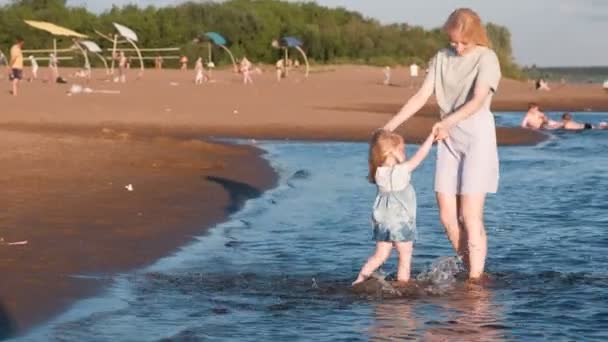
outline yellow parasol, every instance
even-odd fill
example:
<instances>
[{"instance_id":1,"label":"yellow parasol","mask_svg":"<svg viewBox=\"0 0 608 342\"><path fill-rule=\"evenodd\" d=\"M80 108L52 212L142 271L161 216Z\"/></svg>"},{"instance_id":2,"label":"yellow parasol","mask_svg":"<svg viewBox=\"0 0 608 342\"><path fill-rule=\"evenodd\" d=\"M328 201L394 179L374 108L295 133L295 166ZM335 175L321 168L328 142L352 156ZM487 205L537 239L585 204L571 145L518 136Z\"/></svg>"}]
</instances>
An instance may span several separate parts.
<instances>
[{"instance_id":1,"label":"yellow parasol","mask_svg":"<svg viewBox=\"0 0 608 342\"><path fill-rule=\"evenodd\" d=\"M56 36L64 36L76 38L88 38L88 36L66 28L57 25L49 22L39 21L25 20L25 23L35 28L46 31Z\"/></svg>"},{"instance_id":2,"label":"yellow parasol","mask_svg":"<svg viewBox=\"0 0 608 342\"><path fill-rule=\"evenodd\" d=\"M88 38L88 36L77 32L67 28L62 27L52 23L43 21L25 20L23 21L30 26L47 32L55 36L61 36L70 37L74 41L75 45L81 52L85 60L85 65L90 65L88 57L86 52L83 47L79 44L79 40ZM53 40L53 53L56 58L58 55L57 46L57 42L55 38ZM38 50L38 52L42 52L44 50ZM31 50L32 52L36 52L36 50Z\"/></svg>"}]
</instances>

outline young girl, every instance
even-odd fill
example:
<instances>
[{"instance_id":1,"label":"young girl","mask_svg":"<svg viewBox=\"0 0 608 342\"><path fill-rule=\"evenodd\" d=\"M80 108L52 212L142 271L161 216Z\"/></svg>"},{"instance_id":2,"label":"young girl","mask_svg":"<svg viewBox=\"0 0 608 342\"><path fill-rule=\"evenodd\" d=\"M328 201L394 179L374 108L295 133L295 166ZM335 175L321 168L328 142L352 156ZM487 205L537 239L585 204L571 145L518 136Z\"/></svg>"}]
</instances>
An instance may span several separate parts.
<instances>
[{"instance_id":1,"label":"young girl","mask_svg":"<svg viewBox=\"0 0 608 342\"><path fill-rule=\"evenodd\" d=\"M363 267L353 285L363 282L389 258L393 246L397 249L399 256L397 279L400 282L408 282L410 278L410 267L416 228L416 197L414 189L410 182L411 174L429 153L434 139L435 134L431 133L413 157L406 161L404 139L400 136L386 130L375 131L370 143L369 158L369 181L379 187L372 213L373 231L373 238L376 242L376 250Z\"/></svg>"}]
</instances>

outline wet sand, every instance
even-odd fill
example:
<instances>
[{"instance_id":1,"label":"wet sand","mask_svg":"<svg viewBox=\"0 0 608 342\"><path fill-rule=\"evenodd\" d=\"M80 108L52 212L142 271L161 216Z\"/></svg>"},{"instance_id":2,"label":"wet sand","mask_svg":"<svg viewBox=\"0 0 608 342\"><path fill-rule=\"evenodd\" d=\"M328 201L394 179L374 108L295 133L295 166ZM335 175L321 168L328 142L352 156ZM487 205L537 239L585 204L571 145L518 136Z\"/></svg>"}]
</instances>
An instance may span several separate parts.
<instances>
[{"instance_id":1,"label":"wet sand","mask_svg":"<svg viewBox=\"0 0 608 342\"><path fill-rule=\"evenodd\" d=\"M21 332L59 312L77 299L93 294L115 273L140 267L170 253L221 220L243 200L273 186L276 175L256 149L204 142L198 139L213 137L232 137L261 139L366 140L372 130L380 126L394 114L421 81L407 78L405 69L394 70L394 86L381 86L382 74L380 67L341 66L316 69L306 81L298 71L278 84L272 68L261 75L254 75L254 86L241 85L239 76L227 71L213 72L216 82L199 86L193 85L194 72L148 70L141 80L135 80L136 70L130 72L130 83L122 84L110 83L99 69L88 86L95 90L113 90L121 94L80 94L67 96L68 85L50 84L39 81L23 83L18 98L1 93L0 138L3 148L0 157L4 172L0 176L0 184L4 190L1 206L6 209L0 217L0 235L6 242L28 240L25 246L0 245L4 278L0 288L3 310L0 314L0 326L5 331ZM523 111L529 101L537 101L547 110L608 110L608 96L596 85L565 85L547 93L534 92L531 84L507 80L502 83L492 108L496 111ZM410 143L426 137L437 116L437 111L432 102L400 129ZM498 134L500 144L530 144L543 140L546 136L534 131L500 128ZM126 184L134 184L133 192L125 190ZM63 70L65 77L74 70Z\"/></svg>"},{"instance_id":2,"label":"wet sand","mask_svg":"<svg viewBox=\"0 0 608 342\"><path fill-rule=\"evenodd\" d=\"M204 233L206 228L223 220L246 199L257 196L274 184L274 172L254 148L215 144L192 140L178 140L164 137L141 138L125 132L101 131L96 134L50 133L30 133L2 130L0 160L3 166L0 181L3 192L0 204L4 211L0 215L0 234L5 243L0 245L0 272L4 275L0 287L0 332L21 332L59 313L77 299L95 294L115 274L147 265ZM6 243L25 240L27 245L11 246ZM124 188L132 183L133 192Z\"/></svg>"}]
</instances>

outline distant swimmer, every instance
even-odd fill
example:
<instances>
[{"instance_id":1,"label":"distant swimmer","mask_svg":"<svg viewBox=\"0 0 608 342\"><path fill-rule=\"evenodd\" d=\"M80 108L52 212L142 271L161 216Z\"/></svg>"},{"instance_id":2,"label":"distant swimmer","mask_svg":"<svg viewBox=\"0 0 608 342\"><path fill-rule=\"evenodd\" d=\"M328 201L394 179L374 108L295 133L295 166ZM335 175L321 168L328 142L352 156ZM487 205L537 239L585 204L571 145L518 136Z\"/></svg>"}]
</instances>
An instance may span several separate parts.
<instances>
[{"instance_id":1,"label":"distant swimmer","mask_svg":"<svg viewBox=\"0 0 608 342\"><path fill-rule=\"evenodd\" d=\"M550 120L540 109L539 105L533 102L528 105L528 111L522 120L521 127L531 129L555 129L562 128L562 123L558 121Z\"/></svg>"},{"instance_id":2,"label":"distant swimmer","mask_svg":"<svg viewBox=\"0 0 608 342\"><path fill-rule=\"evenodd\" d=\"M563 124L562 128L566 130L582 130L593 129L593 128L592 124L588 123L582 123L574 121L572 115L569 113L564 113L562 116L562 124Z\"/></svg>"}]
</instances>

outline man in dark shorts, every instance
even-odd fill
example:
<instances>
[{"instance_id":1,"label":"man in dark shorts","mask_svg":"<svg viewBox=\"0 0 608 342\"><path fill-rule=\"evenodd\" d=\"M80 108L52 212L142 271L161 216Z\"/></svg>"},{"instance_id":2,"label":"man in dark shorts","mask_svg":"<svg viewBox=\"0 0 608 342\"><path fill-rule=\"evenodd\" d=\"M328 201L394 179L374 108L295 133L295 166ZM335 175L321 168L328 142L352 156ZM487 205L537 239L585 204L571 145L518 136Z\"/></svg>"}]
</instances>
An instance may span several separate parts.
<instances>
[{"instance_id":1,"label":"man in dark shorts","mask_svg":"<svg viewBox=\"0 0 608 342\"><path fill-rule=\"evenodd\" d=\"M592 124L588 123L581 123L574 121L572 115L569 113L564 113L562 116L563 129L568 130L585 130L592 129L594 128Z\"/></svg>"},{"instance_id":2,"label":"man in dark shorts","mask_svg":"<svg viewBox=\"0 0 608 342\"><path fill-rule=\"evenodd\" d=\"M12 95L17 97L17 90L19 81L23 78L23 57L22 48L24 44L24 40L22 38L18 37L15 44L11 47L10 54L10 64L11 72L9 77L12 82Z\"/></svg>"}]
</instances>

